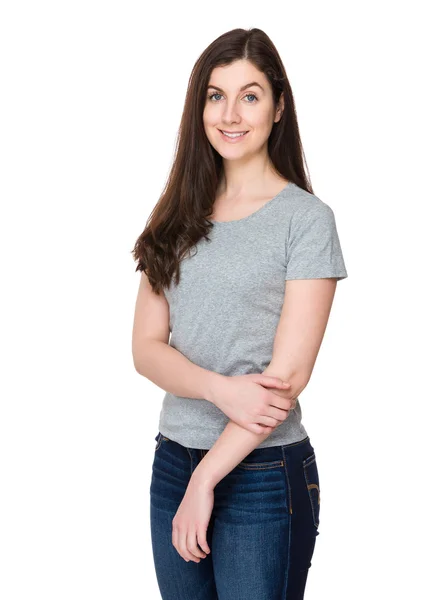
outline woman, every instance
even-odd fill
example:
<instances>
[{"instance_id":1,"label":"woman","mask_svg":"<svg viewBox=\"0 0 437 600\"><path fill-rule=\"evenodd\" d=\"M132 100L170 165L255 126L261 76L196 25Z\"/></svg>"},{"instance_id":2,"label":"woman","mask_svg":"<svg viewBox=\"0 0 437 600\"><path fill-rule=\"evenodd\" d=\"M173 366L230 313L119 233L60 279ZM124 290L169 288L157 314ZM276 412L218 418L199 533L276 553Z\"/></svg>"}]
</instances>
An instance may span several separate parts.
<instances>
[{"instance_id":1,"label":"woman","mask_svg":"<svg viewBox=\"0 0 437 600\"><path fill-rule=\"evenodd\" d=\"M302 598L319 527L320 488L314 448L301 421L302 415L298 397L309 381L328 320L337 282L347 276L332 209L315 195L305 174L303 153L291 89L281 60L269 37L259 29L236 29L217 38L198 59L190 77L175 159L167 185L133 251L141 276L135 311L132 348L135 370L165 390L155 449L150 492L151 537L158 584L164 600L276 600Z\"/></svg>"}]
</instances>

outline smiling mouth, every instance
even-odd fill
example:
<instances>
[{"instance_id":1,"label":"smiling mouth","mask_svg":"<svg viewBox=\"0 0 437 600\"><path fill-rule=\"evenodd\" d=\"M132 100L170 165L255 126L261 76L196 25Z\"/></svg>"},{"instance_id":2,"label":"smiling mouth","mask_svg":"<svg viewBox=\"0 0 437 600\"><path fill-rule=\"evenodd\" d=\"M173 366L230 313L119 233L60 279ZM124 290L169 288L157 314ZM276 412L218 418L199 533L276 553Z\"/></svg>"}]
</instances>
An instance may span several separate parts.
<instances>
[{"instance_id":1,"label":"smiling mouth","mask_svg":"<svg viewBox=\"0 0 437 600\"><path fill-rule=\"evenodd\" d=\"M230 132L219 129L220 132L226 137L230 139L237 139L245 136L248 132L249 131L234 132Z\"/></svg>"}]
</instances>

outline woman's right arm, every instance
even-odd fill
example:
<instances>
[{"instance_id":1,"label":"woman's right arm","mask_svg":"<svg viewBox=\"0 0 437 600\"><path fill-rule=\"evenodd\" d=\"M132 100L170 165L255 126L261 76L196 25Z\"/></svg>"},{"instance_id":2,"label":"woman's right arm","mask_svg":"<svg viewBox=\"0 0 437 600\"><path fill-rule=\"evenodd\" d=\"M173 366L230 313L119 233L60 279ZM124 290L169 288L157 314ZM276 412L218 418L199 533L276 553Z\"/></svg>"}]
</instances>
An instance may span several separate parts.
<instances>
[{"instance_id":1,"label":"woman's right arm","mask_svg":"<svg viewBox=\"0 0 437 600\"><path fill-rule=\"evenodd\" d=\"M177 350L169 345L169 307L165 295L161 292L158 296L154 293L146 275L142 271L135 308L132 338L132 350L133 360L136 371L166 391L178 396L191 398L211 400L213 394L213 390L225 376L203 368L193 363Z\"/></svg>"},{"instance_id":2,"label":"woman's right arm","mask_svg":"<svg viewBox=\"0 0 437 600\"><path fill-rule=\"evenodd\" d=\"M272 391L262 388L277 388L283 391L287 390L288 384L284 384L278 377L258 374L229 377L201 367L192 362L180 352L168 344L169 338L169 307L165 295L161 292L158 296L154 293L146 276L142 271L135 309L132 340L132 351L134 364L136 371L169 393L182 397L207 400L215 405L234 421L256 433L264 431L257 423L261 423L272 428L284 419L290 407L290 401L274 395ZM270 405L272 400L276 406Z\"/></svg>"}]
</instances>

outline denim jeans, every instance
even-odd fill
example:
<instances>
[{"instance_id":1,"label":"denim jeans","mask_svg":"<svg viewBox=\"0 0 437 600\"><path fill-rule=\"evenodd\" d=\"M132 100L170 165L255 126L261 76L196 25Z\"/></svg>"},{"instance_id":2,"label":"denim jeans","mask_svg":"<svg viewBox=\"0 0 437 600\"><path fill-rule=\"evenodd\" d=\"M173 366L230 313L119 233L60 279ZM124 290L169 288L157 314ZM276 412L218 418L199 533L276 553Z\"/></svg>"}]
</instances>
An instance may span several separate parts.
<instances>
[{"instance_id":1,"label":"denim jeans","mask_svg":"<svg viewBox=\"0 0 437 600\"><path fill-rule=\"evenodd\" d=\"M304 598L304 591L319 528L320 494L319 479L315 453L309 437L291 444L255 449L214 487L214 505L207 531L207 541L211 552L198 563L184 560L172 544L172 521L182 500L193 471L209 450L187 448L157 432L150 489L150 517L152 545L155 569L162 600L300 600Z\"/></svg>"}]
</instances>

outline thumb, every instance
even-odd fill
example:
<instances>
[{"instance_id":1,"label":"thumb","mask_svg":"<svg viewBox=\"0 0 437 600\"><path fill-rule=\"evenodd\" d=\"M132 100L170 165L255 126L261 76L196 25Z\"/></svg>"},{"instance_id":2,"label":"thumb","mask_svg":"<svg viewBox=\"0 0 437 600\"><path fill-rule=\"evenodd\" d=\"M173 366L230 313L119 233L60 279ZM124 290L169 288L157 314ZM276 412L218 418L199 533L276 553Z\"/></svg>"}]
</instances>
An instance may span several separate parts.
<instances>
[{"instance_id":1,"label":"thumb","mask_svg":"<svg viewBox=\"0 0 437 600\"><path fill-rule=\"evenodd\" d=\"M282 381L280 378L261 374L260 374L256 376L255 382L267 387L289 387L290 383Z\"/></svg>"}]
</instances>

